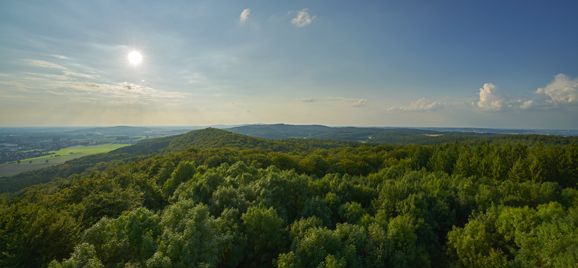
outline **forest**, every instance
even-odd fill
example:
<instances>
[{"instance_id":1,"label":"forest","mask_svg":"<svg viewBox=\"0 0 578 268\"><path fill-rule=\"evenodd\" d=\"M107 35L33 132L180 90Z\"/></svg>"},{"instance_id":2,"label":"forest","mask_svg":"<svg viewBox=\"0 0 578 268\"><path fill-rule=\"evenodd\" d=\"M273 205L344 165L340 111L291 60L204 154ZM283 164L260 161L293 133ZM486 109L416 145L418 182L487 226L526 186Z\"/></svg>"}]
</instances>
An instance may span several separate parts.
<instances>
[{"instance_id":1,"label":"forest","mask_svg":"<svg viewBox=\"0 0 578 268\"><path fill-rule=\"evenodd\" d=\"M0 206L0 267L578 267L578 146L573 140L555 136L524 135L473 139L426 145L399 145L329 140L303 139L266 140L214 129L204 129L178 136L155 139L105 154L81 158L49 170L40 170L0 181L5 190Z\"/></svg>"}]
</instances>

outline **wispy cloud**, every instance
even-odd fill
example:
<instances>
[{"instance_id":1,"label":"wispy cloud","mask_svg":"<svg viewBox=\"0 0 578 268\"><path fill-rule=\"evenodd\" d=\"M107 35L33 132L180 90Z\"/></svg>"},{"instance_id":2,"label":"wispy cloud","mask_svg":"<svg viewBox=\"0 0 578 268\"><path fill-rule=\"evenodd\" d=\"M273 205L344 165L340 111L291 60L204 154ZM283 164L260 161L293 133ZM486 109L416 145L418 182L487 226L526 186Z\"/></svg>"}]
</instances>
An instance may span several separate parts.
<instances>
[{"instance_id":1,"label":"wispy cloud","mask_svg":"<svg viewBox=\"0 0 578 268\"><path fill-rule=\"evenodd\" d=\"M0 76L10 76L8 74L0 73Z\"/></svg>"},{"instance_id":2,"label":"wispy cloud","mask_svg":"<svg viewBox=\"0 0 578 268\"><path fill-rule=\"evenodd\" d=\"M417 112L433 111L437 110L445 106L447 104L444 102L440 101L436 101L429 99L423 98L410 103L408 106L394 107L389 108L387 111L419 111Z\"/></svg>"},{"instance_id":3,"label":"wispy cloud","mask_svg":"<svg viewBox=\"0 0 578 268\"><path fill-rule=\"evenodd\" d=\"M366 99L361 99L356 101L351 104L355 107L362 107L367 105L368 100Z\"/></svg>"},{"instance_id":4,"label":"wispy cloud","mask_svg":"<svg viewBox=\"0 0 578 268\"><path fill-rule=\"evenodd\" d=\"M296 26L299 27L304 27L310 25L312 22L316 17L316 16L311 17L307 11L309 9L307 8L304 9L298 12L296 17L292 19L291 23Z\"/></svg>"},{"instance_id":5,"label":"wispy cloud","mask_svg":"<svg viewBox=\"0 0 578 268\"><path fill-rule=\"evenodd\" d=\"M244 9L240 15L240 16L239 20L240 24L244 24L247 20L251 12L252 11L248 8L246 9Z\"/></svg>"},{"instance_id":6,"label":"wispy cloud","mask_svg":"<svg viewBox=\"0 0 578 268\"><path fill-rule=\"evenodd\" d=\"M10 81L6 82L4 81L0 81L0 84L2 84L16 87L17 88L21 91L26 92L30 92L29 89L29 87L21 83Z\"/></svg>"},{"instance_id":7,"label":"wispy cloud","mask_svg":"<svg viewBox=\"0 0 578 268\"><path fill-rule=\"evenodd\" d=\"M310 102L314 102L317 100L314 98L300 98L296 99L297 101L302 102L306 102L306 103Z\"/></svg>"},{"instance_id":8,"label":"wispy cloud","mask_svg":"<svg viewBox=\"0 0 578 268\"><path fill-rule=\"evenodd\" d=\"M60 55L51 55L54 57L60 59L68 59L68 57Z\"/></svg>"},{"instance_id":9,"label":"wispy cloud","mask_svg":"<svg viewBox=\"0 0 578 268\"><path fill-rule=\"evenodd\" d=\"M137 85L125 82L116 85L87 82L63 82L61 86L76 89L83 93L91 93L91 94L109 97L128 98L136 97L149 99L150 100L155 100L160 98L167 99L182 99L189 94L184 93L163 91L155 89L150 87Z\"/></svg>"},{"instance_id":10,"label":"wispy cloud","mask_svg":"<svg viewBox=\"0 0 578 268\"><path fill-rule=\"evenodd\" d=\"M60 65L44 61L38 60L33 60L28 63L32 66L37 67L47 68L62 69L66 70L67 68L64 67Z\"/></svg>"},{"instance_id":11,"label":"wispy cloud","mask_svg":"<svg viewBox=\"0 0 578 268\"><path fill-rule=\"evenodd\" d=\"M41 80L42 87L34 87L37 89L43 89L44 92L54 95L67 96L83 99L91 99L95 98L110 103L111 99L116 101L113 103L134 103L135 99L141 102L148 101L157 102L162 100L163 102L170 103L179 99L183 99L191 94L187 93L165 91L145 86L138 85L126 82L115 84L98 83L83 81L57 80L53 78L58 75L44 75L31 73L34 75L40 75L40 77L31 77L28 79L37 80ZM15 82L0 82L0 84L12 85L18 88L22 91L28 92L29 86ZM69 78L66 75L61 77ZM42 76L48 77L44 79Z\"/></svg>"},{"instance_id":12,"label":"wispy cloud","mask_svg":"<svg viewBox=\"0 0 578 268\"><path fill-rule=\"evenodd\" d=\"M76 94L74 92L64 91L58 91L48 90L46 92L54 95L63 96L68 95L72 95Z\"/></svg>"},{"instance_id":13,"label":"wispy cloud","mask_svg":"<svg viewBox=\"0 0 578 268\"><path fill-rule=\"evenodd\" d=\"M132 105L136 104L143 105L149 104L138 100L105 100L97 98L85 98L73 97L68 101L78 103L106 103L116 105Z\"/></svg>"},{"instance_id":14,"label":"wispy cloud","mask_svg":"<svg viewBox=\"0 0 578 268\"><path fill-rule=\"evenodd\" d=\"M339 105L339 107L349 106L358 107L362 107L367 105L368 104L368 100L364 98L365 99L360 99L348 98L337 96L333 96L335 97L324 97L324 99L330 100L327 102L324 101L324 103L333 103Z\"/></svg>"},{"instance_id":15,"label":"wispy cloud","mask_svg":"<svg viewBox=\"0 0 578 268\"><path fill-rule=\"evenodd\" d=\"M94 75L90 75L79 73L68 71L63 71L64 74L68 76L72 76L84 78L89 78L94 79L95 77Z\"/></svg>"},{"instance_id":16,"label":"wispy cloud","mask_svg":"<svg viewBox=\"0 0 578 268\"><path fill-rule=\"evenodd\" d=\"M31 73L27 73L27 74L35 76L38 76L36 77L26 77L26 79L31 80L44 80L43 78L52 79L63 80L70 80L71 78L67 76L63 75L51 74ZM43 77L41 78L37 78L39 77Z\"/></svg>"}]
</instances>

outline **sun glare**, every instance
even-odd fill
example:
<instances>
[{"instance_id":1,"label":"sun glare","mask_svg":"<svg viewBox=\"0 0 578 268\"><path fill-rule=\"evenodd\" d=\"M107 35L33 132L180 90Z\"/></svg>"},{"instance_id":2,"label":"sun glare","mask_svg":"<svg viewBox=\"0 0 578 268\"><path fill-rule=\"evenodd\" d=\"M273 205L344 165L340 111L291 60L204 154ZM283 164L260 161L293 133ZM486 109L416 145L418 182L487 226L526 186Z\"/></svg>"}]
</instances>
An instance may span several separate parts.
<instances>
[{"instance_id":1,"label":"sun glare","mask_svg":"<svg viewBox=\"0 0 578 268\"><path fill-rule=\"evenodd\" d=\"M130 63L135 64L135 65L140 63L142 59L142 55L138 52L134 51L128 55L128 60L129 58Z\"/></svg>"}]
</instances>

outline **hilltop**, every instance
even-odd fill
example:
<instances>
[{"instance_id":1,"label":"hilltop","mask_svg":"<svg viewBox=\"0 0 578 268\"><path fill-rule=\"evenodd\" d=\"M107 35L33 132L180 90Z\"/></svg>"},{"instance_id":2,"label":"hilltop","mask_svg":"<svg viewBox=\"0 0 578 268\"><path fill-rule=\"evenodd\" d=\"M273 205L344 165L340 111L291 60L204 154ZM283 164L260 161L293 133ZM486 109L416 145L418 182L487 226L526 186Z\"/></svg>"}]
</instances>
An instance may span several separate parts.
<instances>
[{"instance_id":1,"label":"hilltop","mask_svg":"<svg viewBox=\"0 0 578 268\"><path fill-rule=\"evenodd\" d=\"M145 140L134 145L128 146L106 153L92 155L68 161L63 164L26 172L10 177L1 177L0 182L0 193L14 192L36 184L48 182L57 178L65 178L73 174L80 174L84 172L95 170L102 170L108 167L115 166L139 159L145 159L159 155L164 155L184 151L190 148L204 149L225 147L239 150L254 149L263 150L267 152L287 152L295 150L306 151L317 149L326 149L346 146L355 143L351 141L346 141L315 139L294 139L274 140L252 137L214 128L207 128L200 130L196 130L183 134Z\"/></svg>"}]
</instances>

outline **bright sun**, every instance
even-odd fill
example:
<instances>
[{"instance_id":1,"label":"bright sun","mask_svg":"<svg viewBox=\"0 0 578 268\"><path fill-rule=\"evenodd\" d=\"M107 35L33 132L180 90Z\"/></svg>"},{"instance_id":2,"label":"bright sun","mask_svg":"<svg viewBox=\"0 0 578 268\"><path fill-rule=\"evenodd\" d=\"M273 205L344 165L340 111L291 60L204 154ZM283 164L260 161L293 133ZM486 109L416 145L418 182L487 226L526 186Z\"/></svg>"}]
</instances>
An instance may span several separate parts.
<instances>
[{"instance_id":1,"label":"bright sun","mask_svg":"<svg viewBox=\"0 0 578 268\"><path fill-rule=\"evenodd\" d=\"M140 63L142 59L142 55L138 52L134 51L128 55L128 60L129 58L130 63L135 64L135 65Z\"/></svg>"}]
</instances>

